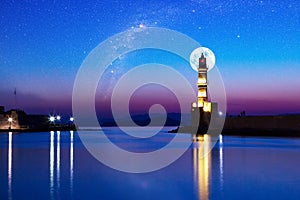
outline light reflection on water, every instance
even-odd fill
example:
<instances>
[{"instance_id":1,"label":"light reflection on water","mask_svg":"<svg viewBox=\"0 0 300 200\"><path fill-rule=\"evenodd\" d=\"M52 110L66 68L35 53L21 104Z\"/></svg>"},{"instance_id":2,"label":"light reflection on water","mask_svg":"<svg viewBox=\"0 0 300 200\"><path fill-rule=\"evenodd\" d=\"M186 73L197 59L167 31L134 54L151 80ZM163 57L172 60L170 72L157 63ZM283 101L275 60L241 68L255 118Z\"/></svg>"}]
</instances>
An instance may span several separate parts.
<instances>
[{"instance_id":1,"label":"light reflection on water","mask_svg":"<svg viewBox=\"0 0 300 200\"><path fill-rule=\"evenodd\" d=\"M70 191L72 195L73 191L73 181L74 165L73 167L74 163L74 133L71 129L70 134Z\"/></svg>"},{"instance_id":2,"label":"light reflection on water","mask_svg":"<svg viewBox=\"0 0 300 200\"><path fill-rule=\"evenodd\" d=\"M220 188L222 191L223 187L223 181L224 183L223 176L223 136L221 135L219 135L219 154L220 166L219 164L220 168L219 166L220 172Z\"/></svg>"},{"instance_id":3,"label":"light reflection on water","mask_svg":"<svg viewBox=\"0 0 300 200\"><path fill-rule=\"evenodd\" d=\"M50 183L50 198L53 199L59 198L60 186L60 181L61 183L60 177L60 173L61 173L60 169L61 165L61 146L60 142L61 138L61 132L59 131L56 132L56 168L54 168L55 164L55 139L55 132L51 130L50 135L50 152L49 161L50 167L49 166ZM72 194L73 190L73 186L74 156L74 131L70 131L69 136L70 134L70 152L69 156L70 170L69 169L70 175L70 193ZM55 180L54 172L56 172L56 178ZM55 184L56 182L56 186L55 188Z\"/></svg>"},{"instance_id":4,"label":"light reflection on water","mask_svg":"<svg viewBox=\"0 0 300 200\"><path fill-rule=\"evenodd\" d=\"M212 138L208 135L193 138L193 145L181 158L168 167L153 173L143 174L129 174L116 171L101 164L87 152L80 141L76 132L29 133L19 134L12 133L0 134L0 177L6 177L0 179L0 185L8 185L0 188L0 199L21 199L28 195L28 191L36 191L27 198L46 199L69 199L73 198L100 199L118 199L122 198L137 199L239 199L272 197L277 198L293 199L300 195L300 188L298 184L300 180L300 171L297 167L300 163L300 140L285 138L259 138L219 137L219 141L211 152L210 145L214 143ZM119 143L126 143L134 148L140 148L140 145L132 144L132 140L123 140ZM155 141L148 147L153 149ZM167 132L162 137L169 137ZM117 142L117 132L116 134L114 138ZM158 141L166 139L158 138Z\"/></svg>"},{"instance_id":5,"label":"light reflection on water","mask_svg":"<svg viewBox=\"0 0 300 200\"><path fill-rule=\"evenodd\" d=\"M12 199L11 186L12 188L12 155L13 157L12 152L12 132L9 132L8 135L9 135L8 144L8 199Z\"/></svg>"},{"instance_id":6,"label":"light reflection on water","mask_svg":"<svg viewBox=\"0 0 300 200\"><path fill-rule=\"evenodd\" d=\"M57 144L56 149L57 147L56 157L57 155L56 162L56 172L57 178L56 176L57 180L56 178L57 188L57 192L61 191L60 190L60 131L57 131Z\"/></svg>"},{"instance_id":7,"label":"light reflection on water","mask_svg":"<svg viewBox=\"0 0 300 200\"><path fill-rule=\"evenodd\" d=\"M206 135L202 136L195 136L194 139L194 143L195 145L193 149L194 175L195 185L198 192L198 195L199 199L209 199L209 181L211 174L211 160L210 147L211 139L209 135Z\"/></svg>"},{"instance_id":8,"label":"light reflection on water","mask_svg":"<svg viewBox=\"0 0 300 200\"><path fill-rule=\"evenodd\" d=\"M51 131L50 134L50 162L49 160L50 166L50 196L52 200L54 197L54 190L55 192L54 183L54 131Z\"/></svg>"},{"instance_id":9,"label":"light reflection on water","mask_svg":"<svg viewBox=\"0 0 300 200\"><path fill-rule=\"evenodd\" d=\"M212 156L211 150L212 140L210 135L206 135L202 136L194 136L193 139L194 143L193 152L193 162L194 178L194 182L195 188L198 194L198 198L204 200L210 199L209 198L209 192L210 194L209 186L212 174L211 172L212 170L212 160L211 156ZM220 162L217 164L219 164L220 176L220 189L222 189L223 181L223 158L222 135L220 135L219 138L219 158Z\"/></svg>"}]
</instances>

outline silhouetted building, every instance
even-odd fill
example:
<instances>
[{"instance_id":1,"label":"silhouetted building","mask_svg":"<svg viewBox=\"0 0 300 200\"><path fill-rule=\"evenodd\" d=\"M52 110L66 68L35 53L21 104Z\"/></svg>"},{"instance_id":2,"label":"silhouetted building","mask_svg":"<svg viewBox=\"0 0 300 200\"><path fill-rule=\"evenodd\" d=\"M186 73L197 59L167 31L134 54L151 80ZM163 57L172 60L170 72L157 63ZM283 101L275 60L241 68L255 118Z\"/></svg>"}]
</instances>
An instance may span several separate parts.
<instances>
[{"instance_id":1,"label":"silhouetted building","mask_svg":"<svg viewBox=\"0 0 300 200\"><path fill-rule=\"evenodd\" d=\"M21 110L17 110L13 109L5 112L4 107L5 106L0 106L0 129L22 129L45 128L49 126L49 122L48 117L47 115L29 115L25 113L25 112Z\"/></svg>"},{"instance_id":2,"label":"silhouetted building","mask_svg":"<svg viewBox=\"0 0 300 200\"><path fill-rule=\"evenodd\" d=\"M4 106L0 106L0 115L3 115L5 110Z\"/></svg>"}]
</instances>

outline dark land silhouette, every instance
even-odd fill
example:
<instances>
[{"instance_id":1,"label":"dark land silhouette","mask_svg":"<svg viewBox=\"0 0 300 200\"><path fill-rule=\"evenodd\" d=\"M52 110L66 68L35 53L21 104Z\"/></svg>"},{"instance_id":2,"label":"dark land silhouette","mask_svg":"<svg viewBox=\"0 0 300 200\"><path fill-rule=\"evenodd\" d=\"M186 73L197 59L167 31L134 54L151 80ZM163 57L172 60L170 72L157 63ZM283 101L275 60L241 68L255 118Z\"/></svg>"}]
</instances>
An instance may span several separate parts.
<instances>
[{"instance_id":1,"label":"dark land silhouette","mask_svg":"<svg viewBox=\"0 0 300 200\"><path fill-rule=\"evenodd\" d=\"M300 137L300 114L290 114L271 116L248 116L244 113L241 114L236 116L227 116L225 119L224 127L222 131L222 135L256 136L295 137ZM76 118L74 122L70 122L65 116L60 122L51 122L48 115L32 115L20 110L10 110L5 112L3 105L0 110L0 132L5 132L9 131L16 132L52 131L65 130L76 130ZM180 126L180 124L185 124L184 132L188 133L191 120L190 121L191 116L187 114L173 113L168 113L164 126L170 126L170 132L177 132L178 129L172 130L172 127ZM147 114L142 114L138 115L133 115L132 119L138 126L147 126L150 122L150 116ZM99 118L99 122L102 127L118 126L113 118L103 119ZM161 115L157 114L151 119L160 123L163 118ZM8 121L9 116L13 118L13 122ZM184 120L181 122L181 118ZM204 134L199 132L198 134Z\"/></svg>"}]
</instances>

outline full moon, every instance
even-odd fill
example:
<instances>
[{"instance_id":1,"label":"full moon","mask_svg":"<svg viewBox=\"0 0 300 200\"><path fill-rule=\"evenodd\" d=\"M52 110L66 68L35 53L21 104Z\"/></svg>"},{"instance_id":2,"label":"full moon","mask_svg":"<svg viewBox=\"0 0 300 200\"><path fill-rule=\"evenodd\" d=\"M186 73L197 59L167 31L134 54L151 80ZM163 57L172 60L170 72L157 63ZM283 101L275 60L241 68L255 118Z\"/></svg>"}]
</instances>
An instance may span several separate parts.
<instances>
[{"instance_id":1,"label":"full moon","mask_svg":"<svg viewBox=\"0 0 300 200\"><path fill-rule=\"evenodd\" d=\"M199 57L200 59L202 52L206 59L207 67L208 67L208 71L214 67L215 63L215 56L213 52L209 49L205 47L200 47L196 49L190 54L190 64L192 68L196 71L198 71L199 61Z\"/></svg>"}]
</instances>

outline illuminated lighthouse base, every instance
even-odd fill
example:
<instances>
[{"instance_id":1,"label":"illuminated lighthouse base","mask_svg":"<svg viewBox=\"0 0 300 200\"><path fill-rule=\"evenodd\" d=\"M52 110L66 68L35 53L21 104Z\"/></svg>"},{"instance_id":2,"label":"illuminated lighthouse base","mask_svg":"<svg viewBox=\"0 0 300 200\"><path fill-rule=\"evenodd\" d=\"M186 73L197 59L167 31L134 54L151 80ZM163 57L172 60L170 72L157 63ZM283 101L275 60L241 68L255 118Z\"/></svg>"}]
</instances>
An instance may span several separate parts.
<instances>
[{"instance_id":1,"label":"illuminated lighthouse base","mask_svg":"<svg viewBox=\"0 0 300 200\"><path fill-rule=\"evenodd\" d=\"M192 102L191 115L192 119L191 120L191 126L194 127L198 127L197 130L197 134L203 134L207 133L208 128L210 123L211 116L214 114L218 113L218 104L214 102L203 102L203 105L199 105L199 106L194 102L193 104Z\"/></svg>"}]
</instances>

